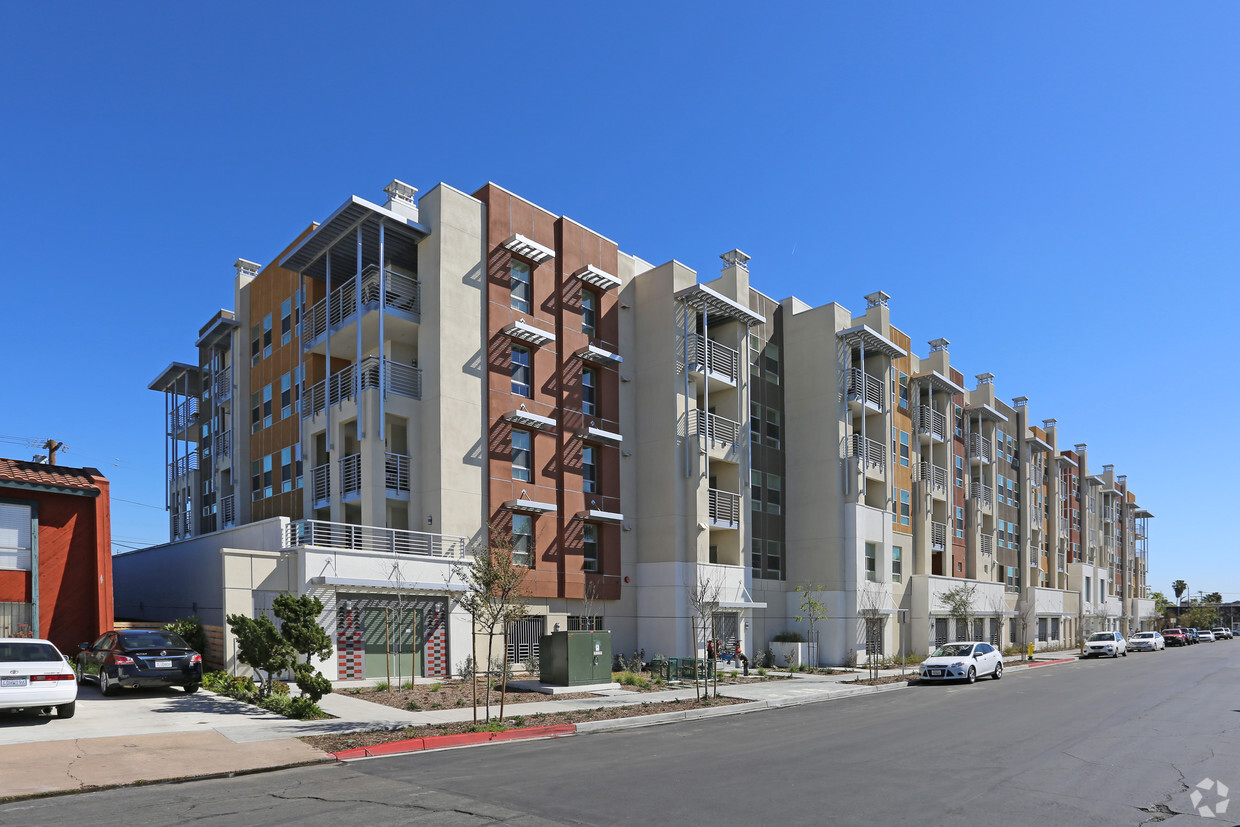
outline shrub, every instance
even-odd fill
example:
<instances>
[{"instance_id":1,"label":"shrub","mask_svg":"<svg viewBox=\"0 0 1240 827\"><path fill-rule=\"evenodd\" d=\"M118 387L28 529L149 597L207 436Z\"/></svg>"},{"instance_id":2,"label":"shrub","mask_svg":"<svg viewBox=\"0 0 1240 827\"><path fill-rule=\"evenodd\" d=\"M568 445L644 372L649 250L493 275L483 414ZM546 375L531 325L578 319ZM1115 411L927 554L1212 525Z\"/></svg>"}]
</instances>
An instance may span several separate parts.
<instances>
[{"instance_id":1,"label":"shrub","mask_svg":"<svg viewBox=\"0 0 1240 827\"><path fill-rule=\"evenodd\" d=\"M412 690L414 687L414 682L411 680L405 680L401 685L401 689L406 690Z\"/></svg>"},{"instance_id":2,"label":"shrub","mask_svg":"<svg viewBox=\"0 0 1240 827\"><path fill-rule=\"evenodd\" d=\"M376 691L390 691L390 684L386 681L378 681L375 686Z\"/></svg>"},{"instance_id":3,"label":"shrub","mask_svg":"<svg viewBox=\"0 0 1240 827\"><path fill-rule=\"evenodd\" d=\"M789 632L782 632L774 636L773 641L780 643L805 643L805 638L800 632L793 631Z\"/></svg>"},{"instance_id":4,"label":"shrub","mask_svg":"<svg viewBox=\"0 0 1240 827\"><path fill-rule=\"evenodd\" d=\"M420 711L423 709L419 703L414 700L410 700L406 705L406 709L410 711Z\"/></svg>"},{"instance_id":5,"label":"shrub","mask_svg":"<svg viewBox=\"0 0 1240 827\"><path fill-rule=\"evenodd\" d=\"M437 693L441 691L442 685L441 683L434 683L429 687L429 691L433 693Z\"/></svg>"},{"instance_id":6,"label":"shrub","mask_svg":"<svg viewBox=\"0 0 1240 827\"><path fill-rule=\"evenodd\" d=\"M164 626L163 630L177 634L181 637L196 651L200 654L205 654L207 647L207 640L205 631L199 618L195 616L189 616L184 618L180 618Z\"/></svg>"},{"instance_id":7,"label":"shrub","mask_svg":"<svg viewBox=\"0 0 1240 827\"><path fill-rule=\"evenodd\" d=\"M613 677L620 685L636 687L643 689L649 689L651 685L649 680L630 671L624 671Z\"/></svg>"},{"instance_id":8,"label":"shrub","mask_svg":"<svg viewBox=\"0 0 1240 827\"><path fill-rule=\"evenodd\" d=\"M495 720L482 724L473 725L465 731L472 733L489 732L502 732L508 729L507 724Z\"/></svg>"},{"instance_id":9,"label":"shrub","mask_svg":"<svg viewBox=\"0 0 1240 827\"><path fill-rule=\"evenodd\" d=\"M467 656L458 668L458 672L463 680L471 680L474 676L474 662L472 656Z\"/></svg>"}]
</instances>

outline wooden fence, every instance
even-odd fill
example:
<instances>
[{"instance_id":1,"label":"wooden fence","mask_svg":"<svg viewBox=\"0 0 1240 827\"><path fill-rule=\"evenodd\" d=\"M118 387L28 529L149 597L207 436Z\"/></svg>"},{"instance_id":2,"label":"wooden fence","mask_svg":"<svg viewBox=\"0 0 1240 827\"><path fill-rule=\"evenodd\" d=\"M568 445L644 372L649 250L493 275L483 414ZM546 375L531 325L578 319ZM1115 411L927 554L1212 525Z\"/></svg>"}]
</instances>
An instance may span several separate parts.
<instances>
[{"instance_id":1,"label":"wooden fence","mask_svg":"<svg viewBox=\"0 0 1240 827\"><path fill-rule=\"evenodd\" d=\"M203 624L207 644L206 651L200 653L203 657L205 671L223 670L225 659L224 653L225 629L219 626ZM133 621L117 621L113 624L115 630L140 629L161 628L166 624L155 621L149 622Z\"/></svg>"}]
</instances>

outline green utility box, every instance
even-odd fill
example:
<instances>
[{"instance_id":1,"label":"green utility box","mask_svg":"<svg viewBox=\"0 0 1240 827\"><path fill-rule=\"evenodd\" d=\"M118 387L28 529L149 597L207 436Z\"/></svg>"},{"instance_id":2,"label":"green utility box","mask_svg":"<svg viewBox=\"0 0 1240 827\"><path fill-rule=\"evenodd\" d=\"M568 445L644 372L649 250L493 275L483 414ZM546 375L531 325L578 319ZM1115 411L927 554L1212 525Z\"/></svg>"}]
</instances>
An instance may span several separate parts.
<instances>
[{"instance_id":1,"label":"green utility box","mask_svg":"<svg viewBox=\"0 0 1240 827\"><path fill-rule=\"evenodd\" d=\"M612 661L611 639L610 632L570 631L557 631L540 638L540 679L543 683L560 686L576 686L612 683L611 667Z\"/></svg>"}]
</instances>

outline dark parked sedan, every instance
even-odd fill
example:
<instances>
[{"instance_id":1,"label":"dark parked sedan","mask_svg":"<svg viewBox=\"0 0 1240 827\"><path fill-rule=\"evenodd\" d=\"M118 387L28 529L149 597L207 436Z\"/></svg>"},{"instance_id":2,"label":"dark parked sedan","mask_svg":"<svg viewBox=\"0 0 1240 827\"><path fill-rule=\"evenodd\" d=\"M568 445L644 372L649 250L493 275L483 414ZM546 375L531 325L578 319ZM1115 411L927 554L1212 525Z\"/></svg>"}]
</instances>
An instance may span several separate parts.
<instances>
[{"instance_id":1,"label":"dark parked sedan","mask_svg":"<svg viewBox=\"0 0 1240 827\"><path fill-rule=\"evenodd\" d=\"M160 630L119 630L106 633L93 644L83 643L78 646L79 682L96 681L105 696L114 695L120 687L152 687L181 686L187 694L197 692L202 681L202 657L177 634Z\"/></svg>"}]
</instances>

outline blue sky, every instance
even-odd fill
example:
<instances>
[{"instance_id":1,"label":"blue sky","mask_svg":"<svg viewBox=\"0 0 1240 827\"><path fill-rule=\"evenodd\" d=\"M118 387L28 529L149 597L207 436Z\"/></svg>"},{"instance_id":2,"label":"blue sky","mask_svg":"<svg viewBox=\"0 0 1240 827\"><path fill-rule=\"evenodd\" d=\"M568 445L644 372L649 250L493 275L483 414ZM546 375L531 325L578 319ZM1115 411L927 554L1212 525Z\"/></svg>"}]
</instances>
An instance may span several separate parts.
<instances>
[{"instance_id":1,"label":"blue sky","mask_svg":"<svg viewBox=\"0 0 1240 827\"><path fill-rule=\"evenodd\" d=\"M375 201L393 176L426 190L441 180L468 192L490 180L617 240L622 249L657 264L675 257L713 279L720 253L737 246L750 254L753 283L769 295L864 308L863 294L879 288L891 294L893 320L924 354L926 340L945 335L965 376L993 371L1001 397L1029 396L1033 419L1058 418L1060 446L1088 442L1092 468L1112 462L1152 512L1150 585L1169 593L1172 579L1240 600L1240 558L1224 517L1234 509L1240 437L1222 416L1238 405L1236 385L1223 370L1237 310L1236 264L1240 259L1240 105L1239 6L1232 4L776 4L473 4L214 4L190 8L136 4L20 4L7 9L0 58L5 84L0 219L5 246L0 354L0 456L33 454L11 437L57 438L70 448L62 463L97 466L113 480L113 528L117 549L166 540L161 396L145 388L169 361L193 359L196 331L219 307L232 307L232 262L240 256L266 263L298 232L355 193Z\"/></svg>"}]
</instances>

